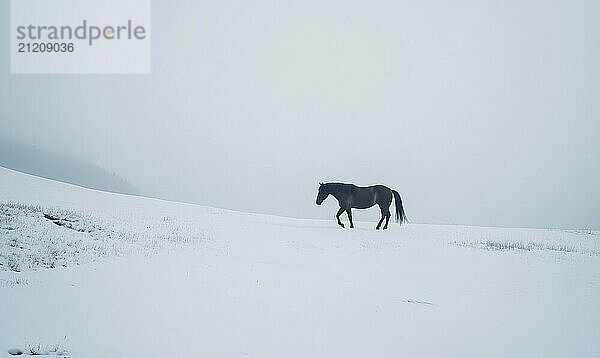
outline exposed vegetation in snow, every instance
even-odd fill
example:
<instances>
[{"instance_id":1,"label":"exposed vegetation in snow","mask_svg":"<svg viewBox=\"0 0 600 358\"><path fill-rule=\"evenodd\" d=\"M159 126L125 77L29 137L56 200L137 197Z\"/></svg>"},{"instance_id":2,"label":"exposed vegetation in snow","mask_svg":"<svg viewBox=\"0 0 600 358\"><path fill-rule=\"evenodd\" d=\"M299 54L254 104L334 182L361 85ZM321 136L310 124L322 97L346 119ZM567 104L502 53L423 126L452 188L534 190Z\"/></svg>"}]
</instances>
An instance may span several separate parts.
<instances>
[{"instance_id":1,"label":"exposed vegetation in snow","mask_svg":"<svg viewBox=\"0 0 600 358\"><path fill-rule=\"evenodd\" d=\"M527 251L537 251L544 250L565 253L572 253L596 256L600 256L600 250L586 246L584 242L572 242L568 243L564 242L548 242L518 241L519 240L512 241L507 239L507 240L494 241L490 240L474 242L462 241L455 241L454 244L465 247L470 247L488 250L508 251L512 250Z\"/></svg>"},{"instance_id":2,"label":"exposed vegetation in snow","mask_svg":"<svg viewBox=\"0 0 600 358\"><path fill-rule=\"evenodd\" d=\"M151 227L150 223L140 230L138 225L132 225L127 222L82 212L53 207L48 208L35 205L30 205L14 202L0 203L0 270L18 272L48 268L62 267L92 261L107 256L119 256L133 252L155 253L166 245L184 245L199 241L202 237L201 233L190 231L179 223L175 224L167 218L156 220Z\"/></svg>"}]
</instances>

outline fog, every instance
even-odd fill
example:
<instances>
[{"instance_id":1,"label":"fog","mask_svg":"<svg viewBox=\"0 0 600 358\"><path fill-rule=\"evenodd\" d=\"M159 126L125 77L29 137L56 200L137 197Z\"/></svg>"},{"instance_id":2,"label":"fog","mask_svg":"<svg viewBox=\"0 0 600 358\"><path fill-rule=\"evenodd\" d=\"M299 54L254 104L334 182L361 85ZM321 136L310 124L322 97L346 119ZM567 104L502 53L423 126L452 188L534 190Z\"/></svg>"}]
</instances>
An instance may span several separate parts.
<instances>
[{"instance_id":1,"label":"fog","mask_svg":"<svg viewBox=\"0 0 600 358\"><path fill-rule=\"evenodd\" d=\"M14 170L49 179L56 180L93 189L133 195L141 194L134 186L113 173L108 172L93 163L86 162L71 155L63 155L12 140L8 140L0 136L0 166Z\"/></svg>"},{"instance_id":2,"label":"fog","mask_svg":"<svg viewBox=\"0 0 600 358\"><path fill-rule=\"evenodd\" d=\"M152 73L148 75L10 75L9 26L0 26L0 135L91 162L132 183L145 195L244 211L333 220L336 206L331 197L321 208L314 204L319 181L344 181L364 185L381 182L401 192L409 221L418 222L521 227L600 228L600 142L597 137L600 129L600 1L515 1L493 2L463 1L380 2L352 1L152 1ZM9 1L0 2L0 23L9 24ZM355 220L375 220L379 211L355 212Z\"/></svg>"}]
</instances>

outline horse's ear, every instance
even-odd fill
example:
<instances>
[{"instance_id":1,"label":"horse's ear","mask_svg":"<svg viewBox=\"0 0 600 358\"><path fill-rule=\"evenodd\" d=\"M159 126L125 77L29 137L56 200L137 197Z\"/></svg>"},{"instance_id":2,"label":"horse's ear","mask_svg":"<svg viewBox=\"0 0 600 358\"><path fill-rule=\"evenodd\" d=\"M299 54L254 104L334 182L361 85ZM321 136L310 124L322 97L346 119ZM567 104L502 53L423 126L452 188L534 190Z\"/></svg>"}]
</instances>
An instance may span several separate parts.
<instances>
[{"instance_id":1,"label":"horse's ear","mask_svg":"<svg viewBox=\"0 0 600 358\"><path fill-rule=\"evenodd\" d=\"M319 185L323 185L323 182L320 182Z\"/></svg>"}]
</instances>

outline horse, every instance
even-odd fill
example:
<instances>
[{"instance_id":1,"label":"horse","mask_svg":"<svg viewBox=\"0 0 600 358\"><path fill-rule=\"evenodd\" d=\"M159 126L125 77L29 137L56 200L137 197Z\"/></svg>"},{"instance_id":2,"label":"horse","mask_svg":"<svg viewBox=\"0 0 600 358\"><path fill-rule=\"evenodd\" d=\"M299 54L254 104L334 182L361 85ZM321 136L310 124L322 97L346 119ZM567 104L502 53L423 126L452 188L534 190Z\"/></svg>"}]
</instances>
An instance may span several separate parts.
<instances>
[{"instance_id":1,"label":"horse","mask_svg":"<svg viewBox=\"0 0 600 358\"><path fill-rule=\"evenodd\" d=\"M340 216L344 211L347 213L350 224L350 228L354 228L351 209L367 209L377 204L381 211L381 218L376 227L378 231L385 218L384 230L388 228L388 223L391 215L389 208L391 204L393 195L395 202L395 219L401 224L407 221L401 198L398 192L383 185L376 185L364 187L360 187L353 184L341 183L332 182L334 183L319 183L318 193L316 199L316 204L321 205L324 200L330 195L336 198L340 207L336 215L337 222L343 229L345 226L340 220Z\"/></svg>"}]
</instances>

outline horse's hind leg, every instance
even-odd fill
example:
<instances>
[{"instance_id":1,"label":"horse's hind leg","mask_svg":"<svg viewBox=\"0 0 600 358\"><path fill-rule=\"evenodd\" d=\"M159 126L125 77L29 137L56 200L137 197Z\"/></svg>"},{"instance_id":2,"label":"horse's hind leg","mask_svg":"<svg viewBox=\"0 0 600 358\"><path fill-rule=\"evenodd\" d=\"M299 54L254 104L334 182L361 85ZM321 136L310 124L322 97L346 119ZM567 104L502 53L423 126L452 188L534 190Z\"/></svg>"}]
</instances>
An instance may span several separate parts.
<instances>
[{"instance_id":1,"label":"horse's hind leg","mask_svg":"<svg viewBox=\"0 0 600 358\"><path fill-rule=\"evenodd\" d=\"M344 209L340 207L340 208L337 213L336 216L337 221L339 225L343 228L345 227L343 223L340 220L340 215L346 210Z\"/></svg>"},{"instance_id":2,"label":"horse's hind leg","mask_svg":"<svg viewBox=\"0 0 600 358\"><path fill-rule=\"evenodd\" d=\"M380 206L381 212L381 216L382 214L381 218L376 227L376 230L379 230L383 221L385 217L385 213L384 209Z\"/></svg>"},{"instance_id":3,"label":"horse's hind leg","mask_svg":"<svg viewBox=\"0 0 600 358\"><path fill-rule=\"evenodd\" d=\"M388 228L389 218L390 220L391 214L389 210L389 207L386 211L385 218L386 216L386 221L384 226L383 228L384 230Z\"/></svg>"},{"instance_id":4,"label":"horse's hind leg","mask_svg":"<svg viewBox=\"0 0 600 358\"><path fill-rule=\"evenodd\" d=\"M349 208L346 210L349 220L350 224L350 228L354 228L353 221L352 217L351 208Z\"/></svg>"}]
</instances>

